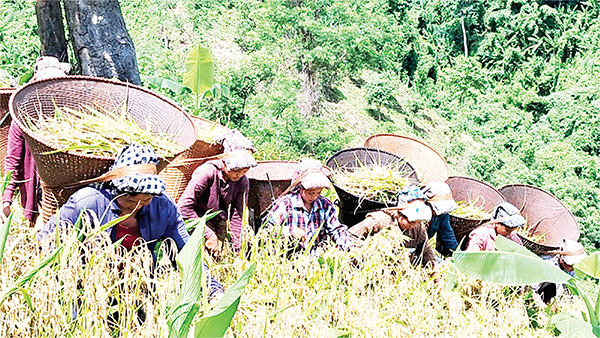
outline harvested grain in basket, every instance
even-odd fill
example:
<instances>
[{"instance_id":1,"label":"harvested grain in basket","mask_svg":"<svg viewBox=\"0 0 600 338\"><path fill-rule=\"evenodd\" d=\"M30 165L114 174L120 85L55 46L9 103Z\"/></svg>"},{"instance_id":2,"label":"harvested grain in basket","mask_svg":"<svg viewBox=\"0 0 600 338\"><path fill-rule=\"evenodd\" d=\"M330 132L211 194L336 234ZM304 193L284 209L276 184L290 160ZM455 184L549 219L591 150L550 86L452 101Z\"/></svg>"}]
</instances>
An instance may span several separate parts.
<instances>
[{"instance_id":1,"label":"harvested grain in basket","mask_svg":"<svg viewBox=\"0 0 600 338\"><path fill-rule=\"evenodd\" d=\"M119 149L128 144L135 143L144 146L152 147L156 151L157 155L165 157L171 156L183 150L181 146L172 140L173 136L165 133L158 132L151 119L147 120L146 126L140 126L127 112L126 106L124 102L111 111L97 105L89 106L84 106L79 110L63 107L55 107L54 117L46 117L39 115L37 119L29 118L24 119L27 127L54 147L59 149L54 152L74 151L84 154L109 157L116 156Z\"/></svg>"},{"instance_id":2,"label":"harvested grain in basket","mask_svg":"<svg viewBox=\"0 0 600 338\"><path fill-rule=\"evenodd\" d=\"M397 202L397 196L400 191L411 183L405 172L394 168L393 166L384 166L373 164L350 169L337 169L334 173L334 180L336 184L348 192L357 196L362 200L366 199L379 202L388 205L395 205Z\"/></svg>"},{"instance_id":3,"label":"harvested grain in basket","mask_svg":"<svg viewBox=\"0 0 600 338\"><path fill-rule=\"evenodd\" d=\"M451 215L467 219L476 220L484 220L491 219L491 214L487 212L483 209L485 204L485 200L483 196L479 196L473 200L463 201L457 201L458 208L451 213Z\"/></svg>"}]
</instances>

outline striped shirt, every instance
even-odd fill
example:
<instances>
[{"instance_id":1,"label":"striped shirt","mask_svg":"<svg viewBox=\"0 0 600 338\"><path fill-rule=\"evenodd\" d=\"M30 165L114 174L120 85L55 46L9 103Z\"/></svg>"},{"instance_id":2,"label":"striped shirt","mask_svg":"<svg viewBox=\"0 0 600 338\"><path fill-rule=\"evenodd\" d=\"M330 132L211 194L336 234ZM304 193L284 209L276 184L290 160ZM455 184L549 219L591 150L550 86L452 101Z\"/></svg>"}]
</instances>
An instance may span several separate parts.
<instances>
[{"instance_id":1,"label":"striped shirt","mask_svg":"<svg viewBox=\"0 0 600 338\"><path fill-rule=\"evenodd\" d=\"M337 245L344 250L348 250L352 243L347 227L339 222L337 217L335 208L332 202L321 195L313 202L311 210L307 210L300 195L299 190L285 195L279 198L275 203L266 221L267 224L276 227L281 227L283 235L291 236L291 227L297 227L303 229L306 233L308 240L301 244L304 249L312 242L315 235L319 232L311 251L316 247L322 244L326 241L327 236L330 236Z\"/></svg>"}]
</instances>

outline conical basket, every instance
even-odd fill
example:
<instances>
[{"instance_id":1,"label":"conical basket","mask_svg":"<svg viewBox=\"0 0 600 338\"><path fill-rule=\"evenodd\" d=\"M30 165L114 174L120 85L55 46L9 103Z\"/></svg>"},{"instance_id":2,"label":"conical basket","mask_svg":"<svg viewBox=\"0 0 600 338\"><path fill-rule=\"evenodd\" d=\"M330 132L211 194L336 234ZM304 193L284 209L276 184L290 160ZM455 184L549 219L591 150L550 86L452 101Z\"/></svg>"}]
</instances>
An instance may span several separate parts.
<instances>
[{"instance_id":1,"label":"conical basket","mask_svg":"<svg viewBox=\"0 0 600 338\"><path fill-rule=\"evenodd\" d=\"M505 200L503 195L496 189L488 184L472 178L457 176L450 176L446 182L450 187L454 200L458 202L463 201L471 201L480 198L483 200L483 210L489 212L499 203ZM491 218L483 219L469 219L450 214L450 222L455 234L457 241L459 242L469 235L471 231L484 223L488 222ZM467 240L462 244L466 247Z\"/></svg>"},{"instance_id":2,"label":"conical basket","mask_svg":"<svg viewBox=\"0 0 600 338\"><path fill-rule=\"evenodd\" d=\"M426 184L433 181L446 181L449 176L449 171L448 166L444 158L435 150L426 144L418 140L403 136L391 134L377 134L371 136L365 140L364 147L384 150L405 159L415 170L422 184Z\"/></svg>"},{"instance_id":3,"label":"conical basket","mask_svg":"<svg viewBox=\"0 0 600 338\"><path fill-rule=\"evenodd\" d=\"M527 220L527 229L529 237L541 237L536 243L530 240L532 251L537 252L541 252L555 250L561 245L563 239L570 239L576 241L579 239L580 233L578 224L574 216L564 204L554 196L538 187L521 184L512 184L501 187L499 191L503 194L507 201L516 206Z\"/></svg>"},{"instance_id":4,"label":"conical basket","mask_svg":"<svg viewBox=\"0 0 600 338\"><path fill-rule=\"evenodd\" d=\"M159 175L166 185L166 193L176 201L178 201L188 184L195 169L205 162L205 160L197 161L190 163L184 163L183 160L209 157L223 153L223 148L219 145L211 141L200 139L196 139L192 146L170 163ZM202 135L209 132L216 135L225 133L229 129L215 122L210 121L206 119L194 116L190 116L198 135Z\"/></svg>"},{"instance_id":5,"label":"conical basket","mask_svg":"<svg viewBox=\"0 0 600 338\"><path fill-rule=\"evenodd\" d=\"M179 153L161 160L157 170L162 170L172 159L191 146L196 138L194 127L188 115L174 102L144 88L126 83L102 78L72 76L33 82L21 88L11 96L9 105L11 115L22 130L26 141L32 152L44 189L43 205L45 217L54 210L48 210L48 206L52 205L52 209L61 205L77 189L64 189L64 186L83 180L97 177L108 171L115 158L83 154L73 151L48 153L59 149L30 130L25 122L26 117L34 120L40 116L53 116L56 107L63 107L79 110L84 106L94 104L109 110L114 110L125 102L128 112L135 121L142 125L151 120L155 128L166 134L173 135L173 140L184 149ZM56 201L56 206L50 201Z\"/></svg>"},{"instance_id":6,"label":"conical basket","mask_svg":"<svg viewBox=\"0 0 600 338\"><path fill-rule=\"evenodd\" d=\"M365 165L375 164L383 166L390 165L404 174L412 184L419 184L419 179L416 172L410 164L403 159L391 153L381 150L366 148L351 148L337 152L327 160L326 165L335 170L341 168L350 170ZM364 219L365 211L371 211L393 206L394 205L387 205L377 201L362 198L349 192L335 183L335 173L333 176L333 185L338 195L339 199L340 215L340 219L348 226L354 225Z\"/></svg>"}]
</instances>

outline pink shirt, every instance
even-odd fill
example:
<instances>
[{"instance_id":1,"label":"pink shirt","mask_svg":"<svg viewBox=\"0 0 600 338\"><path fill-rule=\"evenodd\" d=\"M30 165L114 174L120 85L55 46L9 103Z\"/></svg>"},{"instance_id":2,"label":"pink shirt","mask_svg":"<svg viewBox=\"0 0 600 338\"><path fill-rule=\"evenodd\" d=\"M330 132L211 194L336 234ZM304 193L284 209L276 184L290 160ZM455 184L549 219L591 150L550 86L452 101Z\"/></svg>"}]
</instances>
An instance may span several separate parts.
<instances>
[{"instance_id":1,"label":"pink shirt","mask_svg":"<svg viewBox=\"0 0 600 338\"><path fill-rule=\"evenodd\" d=\"M483 226L473 230L469 236L469 243L466 251L495 251L495 242L497 235L494 223L489 225ZM508 237L510 239L520 245L522 245L521 239L517 236L516 232L512 232Z\"/></svg>"}]
</instances>

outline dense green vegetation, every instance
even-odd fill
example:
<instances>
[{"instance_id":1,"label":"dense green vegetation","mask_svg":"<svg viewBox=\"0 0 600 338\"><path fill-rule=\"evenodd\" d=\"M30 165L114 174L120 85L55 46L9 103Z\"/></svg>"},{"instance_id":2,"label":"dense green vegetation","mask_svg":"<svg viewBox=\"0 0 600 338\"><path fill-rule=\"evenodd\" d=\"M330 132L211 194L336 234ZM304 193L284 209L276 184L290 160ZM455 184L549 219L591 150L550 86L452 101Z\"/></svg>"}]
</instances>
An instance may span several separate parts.
<instances>
[{"instance_id":1,"label":"dense green vegetation","mask_svg":"<svg viewBox=\"0 0 600 338\"><path fill-rule=\"evenodd\" d=\"M343 147L360 145L364 138L373 132L393 132L416 137L432 145L446 157L454 174L473 176L499 186L510 183L528 183L547 189L567 204L578 218L586 245L600 247L599 171L600 153L598 54L600 47L600 5L595 1L453 0L416 1L410 0L281 0L177 1L123 0L121 5L129 32L135 44L141 73L181 82L184 56L193 45L200 43L212 49L216 67L216 81L231 87L231 96L219 99L209 98L202 101L202 115L240 129L254 140L263 159L294 158L308 154L324 159ZM38 51L33 0L5 0L0 6L0 67L16 77L30 72ZM176 95L165 90L167 94L189 108L196 106L192 94Z\"/></svg>"}]
</instances>

